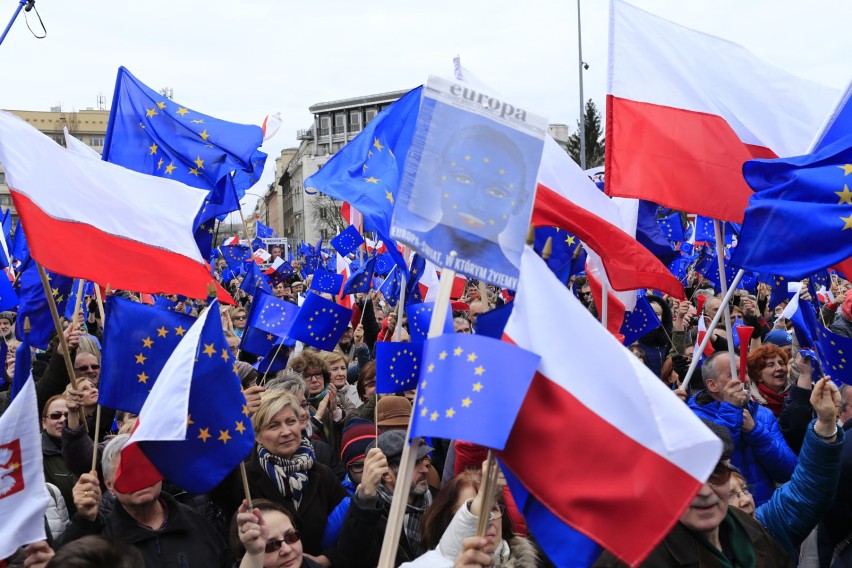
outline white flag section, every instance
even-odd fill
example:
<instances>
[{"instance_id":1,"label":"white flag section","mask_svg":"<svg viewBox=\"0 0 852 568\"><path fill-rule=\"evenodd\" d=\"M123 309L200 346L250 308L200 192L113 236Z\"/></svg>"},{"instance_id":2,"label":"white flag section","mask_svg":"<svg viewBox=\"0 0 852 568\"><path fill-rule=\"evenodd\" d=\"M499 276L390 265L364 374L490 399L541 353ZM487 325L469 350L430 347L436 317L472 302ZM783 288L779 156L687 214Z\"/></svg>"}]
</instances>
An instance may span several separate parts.
<instances>
[{"instance_id":1,"label":"white flag section","mask_svg":"<svg viewBox=\"0 0 852 568\"><path fill-rule=\"evenodd\" d=\"M41 438L35 389L31 375L21 390L0 418L0 528L0 559L9 557L17 548L46 538L44 516L50 497L46 487L43 468Z\"/></svg>"},{"instance_id":2,"label":"white flag section","mask_svg":"<svg viewBox=\"0 0 852 568\"><path fill-rule=\"evenodd\" d=\"M199 317L182 339L167 361L159 375L140 412L138 426L126 445L147 440L155 441L174 440L182 441L186 439L186 433L190 391L194 366L200 337L205 322L211 312L208 307Z\"/></svg>"}]
</instances>

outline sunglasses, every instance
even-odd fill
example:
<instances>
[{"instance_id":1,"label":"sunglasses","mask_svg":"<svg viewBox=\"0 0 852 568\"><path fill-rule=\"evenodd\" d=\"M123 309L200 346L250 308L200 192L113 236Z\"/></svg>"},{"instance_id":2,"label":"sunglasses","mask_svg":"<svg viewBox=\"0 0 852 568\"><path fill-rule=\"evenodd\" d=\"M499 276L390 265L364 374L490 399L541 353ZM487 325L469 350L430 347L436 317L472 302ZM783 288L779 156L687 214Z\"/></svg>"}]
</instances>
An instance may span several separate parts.
<instances>
[{"instance_id":1,"label":"sunglasses","mask_svg":"<svg viewBox=\"0 0 852 568\"><path fill-rule=\"evenodd\" d=\"M728 483L730 479L732 471L729 466L722 463L718 463L708 479L708 484L715 486L722 486Z\"/></svg>"},{"instance_id":2,"label":"sunglasses","mask_svg":"<svg viewBox=\"0 0 852 568\"><path fill-rule=\"evenodd\" d=\"M294 531L286 534L282 540L276 540L267 542L265 549L265 553L270 553L278 551L282 546L285 543L289 545L293 545L301 539L299 531Z\"/></svg>"},{"instance_id":3,"label":"sunglasses","mask_svg":"<svg viewBox=\"0 0 852 568\"><path fill-rule=\"evenodd\" d=\"M68 416L68 412L57 412L59 411L49 414L48 417L52 420L57 421L63 418L67 418Z\"/></svg>"},{"instance_id":4,"label":"sunglasses","mask_svg":"<svg viewBox=\"0 0 852 568\"><path fill-rule=\"evenodd\" d=\"M86 372L90 370L92 371L96 371L100 369L102 367L98 364L93 364L91 365L85 365L77 367L76 366L74 370L78 372Z\"/></svg>"},{"instance_id":5,"label":"sunglasses","mask_svg":"<svg viewBox=\"0 0 852 568\"><path fill-rule=\"evenodd\" d=\"M243 315L238 315L231 318L234 320L243 320L247 319L247 316Z\"/></svg>"}]
</instances>

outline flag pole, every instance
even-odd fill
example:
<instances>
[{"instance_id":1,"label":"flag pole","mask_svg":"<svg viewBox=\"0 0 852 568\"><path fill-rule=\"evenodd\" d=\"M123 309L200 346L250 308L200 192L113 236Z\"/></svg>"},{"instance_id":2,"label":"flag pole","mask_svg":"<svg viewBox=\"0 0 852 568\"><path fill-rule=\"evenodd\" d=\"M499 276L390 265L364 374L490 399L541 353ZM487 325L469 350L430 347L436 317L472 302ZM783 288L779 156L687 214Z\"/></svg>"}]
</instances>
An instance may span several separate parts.
<instances>
[{"instance_id":1,"label":"flag pole","mask_svg":"<svg viewBox=\"0 0 852 568\"><path fill-rule=\"evenodd\" d=\"M61 324L57 308L45 270L41 264L33 259L37 267L46 297L55 328L57 332L71 386L76 390L77 388L77 382L67 342ZM84 431L87 431L86 417L82 405L79 410L80 418ZM74 325L72 320L70 325Z\"/></svg>"},{"instance_id":2,"label":"flag pole","mask_svg":"<svg viewBox=\"0 0 852 568\"><path fill-rule=\"evenodd\" d=\"M407 504L414 467L417 460L417 451L412 451L412 447L418 447L422 438L411 439L412 422L410 417L405 440L411 440L411 443L404 446L396 478L395 487L380 556L377 568L394 568L405 509ZM455 271L445 267L441 274L437 297L433 310L428 335L429 339L442 334L446 318L446 313L455 276ZM452 265L457 252L451 250L448 266ZM401 328L401 322L398 318L397 326ZM418 396L415 391L415 401Z\"/></svg>"},{"instance_id":3,"label":"flag pole","mask_svg":"<svg viewBox=\"0 0 852 568\"><path fill-rule=\"evenodd\" d=\"M581 19L581 0L577 0L578 28L578 62L579 84L580 111L579 126L580 152L580 166L582 170L587 170L586 157L585 122L585 111L583 85L583 72L584 68L587 64L583 61L582 52ZM605 307L607 300L603 300Z\"/></svg>"},{"instance_id":4,"label":"flag pole","mask_svg":"<svg viewBox=\"0 0 852 568\"><path fill-rule=\"evenodd\" d=\"M697 367L700 357L712 337L712 333L718 324L724 312L720 309L716 313L707 330L704 338L701 342L698 348L694 351L691 363L687 373L681 384L687 386ZM723 305L729 302L734 290L736 289L744 274L744 270L740 269L737 273L731 285L722 301Z\"/></svg>"},{"instance_id":5,"label":"flag pole","mask_svg":"<svg viewBox=\"0 0 852 568\"><path fill-rule=\"evenodd\" d=\"M240 465L240 470L242 481L244 491L247 503L248 510L251 511L254 509L253 504L250 493L249 485L246 472L245 466L245 462L241 460Z\"/></svg>"},{"instance_id":6,"label":"flag pole","mask_svg":"<svg viewBox=\"0 0 852 568\"><path fill-rule=\"evenodd\" d=\"M714 219L714 229L716 241L716 250L719 273L720 286L723 296L728 296L724 258L724 233L721 222L717 219ZM729 300L723 303L720 307L724 309L726 335L727 339L728 350L731 355L730 362L732 377L738 376L738 370L733 355L735 354L730 314ZM736 285L731 287L736 290Z\"/></svg>"},{"instance_id":7,"label":"flag pole","mask_svg":"<svg viewBox=\"0 0 852 568\"><path fill-rule=\"evenodd\" d=\"M270 368L272 364L279 354L283 345L283 340L279 345L272 357L272 360L266 365L266 369L262 377L261 382L261 386L264 386L266 382L266 378Z\"/></svg>"},{"instance_id":8,"label":"flag pole","mask_svg":"<svg viewBox=\"0 0 852 568\"><path fill-rule=\"evenodd\" d=\"M101 297L100 286L95 282L95 292L98 309L102 325L105 325L105 313L102 296ZM109 288L109 284L107 284L107 289Z\"/></svg>"},{"instance_id":9,"label":"flag pole","mask_svg":"<svg viewBox=\"0 0 852 568\"><path fill-rule=\"evenodd\" d=\"M95 426L93 434L93 446L92 465L90 471L96 471L97 460L98 452L98 438L101 421L101 412L102 408L100 404L98 404L96 409Z\"/></svg>"},{"instance_id":10,"label":"flag pole","mask_svg":"<svg viewBox=\"0 0 852 568\"><path fill-rule=\"evenodd\" d=\"M493 507L496 496L494 490L497 481L498 471L498 467L495 457L489 448L487 455L486 470L484 478L480 481L480 489L483 493L484 497L478 519L476 536L481 537L485 536L486 531L490 522L490 513Z\"/></svg>"}]
</instances>

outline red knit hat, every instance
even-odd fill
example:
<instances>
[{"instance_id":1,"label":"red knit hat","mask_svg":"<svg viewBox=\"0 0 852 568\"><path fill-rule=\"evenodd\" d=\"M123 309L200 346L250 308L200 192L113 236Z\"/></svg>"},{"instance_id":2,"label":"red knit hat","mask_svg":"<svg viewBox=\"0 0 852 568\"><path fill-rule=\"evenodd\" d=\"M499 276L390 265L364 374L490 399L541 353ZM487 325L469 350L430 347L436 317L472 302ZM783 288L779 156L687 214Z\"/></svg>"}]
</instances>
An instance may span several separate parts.
<instances>
[{"instance_id":1,"label":"red knit hat","mask_svg":"<svg viewBox=\"0 0 852 568\"><path fill-rule=\"evenodd\" d=\"M375 440L375 424L366 420L358 418L352 418L345 426L342 434L341 445L341 459L345 468L348 468L351 463L366 456L367 447Z\"/></svg>"}]
</instances>

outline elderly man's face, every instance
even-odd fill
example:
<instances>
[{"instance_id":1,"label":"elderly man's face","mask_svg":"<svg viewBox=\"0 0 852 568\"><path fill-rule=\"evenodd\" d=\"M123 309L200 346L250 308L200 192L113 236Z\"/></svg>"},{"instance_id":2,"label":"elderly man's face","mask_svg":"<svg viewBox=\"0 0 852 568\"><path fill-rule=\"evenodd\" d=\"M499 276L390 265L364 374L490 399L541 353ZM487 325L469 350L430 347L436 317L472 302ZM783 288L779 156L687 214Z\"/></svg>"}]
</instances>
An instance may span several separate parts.
<instances>
[{"instance_id":1,"label":"elderly man's face","mask_svg":"<svg viewBox=\"0 0 852 568\"><path fill-rule=\"evenodd\" d=\"M8 335L12 327L12 323L8 319L0 318L0 335L4 336Z\"/></svg>"},{"instance_id":2,"label":"elderly man's face","mask_svg":"<svg viewBox=\"0 0 852 568\"><path fill-rule=\"evenodd\" d=\"M680 518L680 522L691 530L705 534L717 530L727 513L731 489L729 481L731 474L728 460L719 463L707 482L702 485L698 493Z\"/></svg>"}]
</instances>

